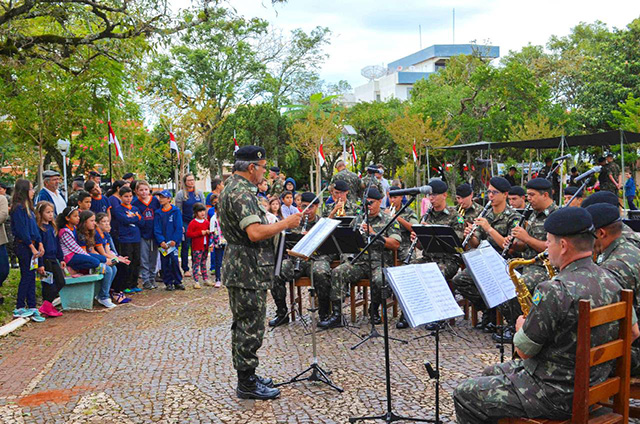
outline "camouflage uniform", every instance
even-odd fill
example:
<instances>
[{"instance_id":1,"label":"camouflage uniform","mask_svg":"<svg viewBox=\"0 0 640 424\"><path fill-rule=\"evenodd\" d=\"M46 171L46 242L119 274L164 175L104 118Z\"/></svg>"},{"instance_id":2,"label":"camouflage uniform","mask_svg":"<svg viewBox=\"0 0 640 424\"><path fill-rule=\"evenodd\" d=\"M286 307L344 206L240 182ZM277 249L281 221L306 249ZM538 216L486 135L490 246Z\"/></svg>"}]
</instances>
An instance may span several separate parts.
<instances>
[{"instance_id":1,"label":"camouflage uniform","mask_svg":"<svg viewBox=\"0 0 640 424\"><path fill-rule=\"evenodd\" d=\"M611 272L616 278L622 287L634 291L634 307L637 316L640 312L640 272L640 249L629 243L621 236L611 243L597 259L597 263L603 268ZM636 339L632 344L631 353L632 358L631 367L631 375L637 376L640 375L640 339Z\"/></svg>"},{"instance_id":2,"label":"camouflage uniform","mask_svg":"<svg viewBox=\"0 0 640 424\"><path fill-rule=\"evenodd\" d=\"M627 225L623 223L622 228L622 232L621 236L630 243L636 247L640 248L640 234L635 232Z\"/></svg>"},{"instance_id":3,"label":"camouflage uniform","mask_svg":"<svg viewBox=\"0 0 640 424\"><path fill-rule=\"evenodd\" d=\"M375 175L368 174L362 178L360 185L360 189L358 192L358 198L362 200L365 191L369 185L369 180L372 179L371 187L376 187L381 194L386 195L383 189L381 182Z\"/></svg>"},{"instance_id":4,"label":"camouflage uniform","mask_svg":"<svg viewBox=\"0 0 640 424\"><path fill-rule=\"evenodd\" d=\"M475 202L472 202L470 207L466 209L463 209L463 213L461 214L464 220L465 224L473 224L474 220L480 215L483 209L483 206Z\"/></svg>"},{"instance_id":5,"label":"camouflage uniform","mask_svg":"<svg viewBox=\"0 0 640 424\"><path fill-rule=\"evenodd\" d=\"M256 185L239 175L234 174L226 182L218 204L221 229L228 243L222 263L222 280L228 290L229 300L233 321L231 328L232 356L234 368L239 371L253 371L259 364L257 353L262 344L265 329L266 307L266 291L271 288L274 262L274 249L273 238L257 242L251 242L245 230L248 226L255 223L268 224L266 211L258 202Z\"/></svg>"},{"instance_id":6,"label":"camouflage uniform","mask_svg":"<svg viewBox=\"0 0 640 424\"><path fill-rule=\"evenodd\" d=\"M607 166L609 167L609 171L612 176L616 182L619 181L620 176L621 172L619 165L615 162L609 162ZM616 193L617 195L617 190Z\"/></svg>"},{"instance_id":7,"label":"camouflage uniform","mask_svg":"<svg viewBox=\"0 0 640 424\"><path fill-rule=\"evenodd\" d=\"M408 231L405 227L400 224L399 226L400 230L400 235L402 239L400 246L398 250L398 260L400 261L404 260L407 256L409 252L409 248L412 244L411 237L411 231ZM415 212L411 207L407 207L403 213L399 216L408 222L412 225L417 225L418 221L417 216ZM389 217L393 217L390 214Z\"/></svg>"},{"instance_id":8,"label":"camouflage uniform","mask_svg":"<svg viewBox=\"0 0 640 424\"><path fill-rule=\"evenodd\" d=\"M437 212L433 208L426 214L422 216L420 222L429 225L444 225L452 227L461 242L463 240L464 222L463 218L458 215L456 207L446 207L441 211ZM458 257L454 255L446 254L430 254L424 255L420 258L414 258L411 263L424 263L433 262L437 263L440 270L447 281L454 277L459 268L460 261Z\"/></svg>"},{"instance_id":9,"label":"camouflage uniform","mask_svg":"<svg viewBox=\"0 0 640 424\"><path fill-rule=\"evenodd\" d=\"M544 227L544 222L547 217L558 209L556 203L552 203L546 209L540 212L533 210L525 224L526 228L528 234L538 240L547 240L547 233ZM537 284L548 279L548 274L545 267L540 264L537 263L523 267L522 276L530 292L533 293ZM532 259L540 253L528 246L522 254L523 259Z\"/></svg>"},{"instance_id":10,"label":"camouflage uniform","mask_svg":"<svg viewBox=\"0 0 640 424\"><path fill-rule=\"evenodd\" d=\"M579 299L590 299L593 307L603 306L618 301L621 287L610 274L593 263L591 256L573 262L566 267L552 280L539 284L533 296L534 304L522 328L514 338L514 345L532 358L523 360L516 360L492 366L485 369L482 376L464 381L454 391L454 401L458 424L494 423L500 417L522 417L564 420L571 417L574 381ZM617 322L593 328L591 336L593 344L600 344L617 337L618 329ZM603 382L613 370L613 361L591 368L591 382Z\"/></svg>"},{"instance_id":11,"label":"camouflage uniform","mask_svg":"<svg viewBox=\"0 0 640 424\"><path fill-rule=\"evenodd\" d=\"M272 183L270 188L269 191L269 195L271 196L280 197L280 196L284 190L284 186L282 180L281 182L280 178L276 178Z\"/></svg>"},{"instance_id":12,"label":"camouflage uniform","mask_svg":"<svg viewBox=\"0 0 640 424\"><path fill-rule=\"evenodd\" d=\"M357 174L350 171L345 168L334 175L330 183L332 186L339 180L345 181L349 187L348 199L355 204L359 199L359 195L361 192L360 186L361 182Z\"/></svg>"},{"instance_id":13,"label":"camouflage uniform","mask_svg":"<svg viewBox=\"0 0 640 424\"><path fill-rule=\"evenodd\" d=\"M290 258L283 260L279 276L274 277L274 283L271 292L272 296L277 307L277 316L285 316L287 312L286 297L286 283L300 277L310 277L311 263L313 260L313 282L318 294L319 299L324 299L329 300L331 277L330 258L326 255L317 255L313 254L312 261L300 261L300 271L296 273L295 271L296 258ZM306 230L308 231L319 221L316 218L313 222L308 221ZM300 226L292 230L292 233L301 234L303 229L303 222Z\"/></svg>"},{"instance_id":14,"label":"camouflage uniform","mask_svg":"<svg viewBox=\"0 0 640 424\"><path fill-rule=\"evenodd\" d=\"M492 209L487 213L485 217L489 223L501 236L505 237L509 235L511 231L519 222L521 215L514 209L507 205L503 211L496 215ZM462 296L470 301L480 310L485 310L486 306L469 272L465 269L457 274L453 279L453 286ZM482 227L478 226L474 233L475 237L480 241L487 240L496 251L502 252L502 247L497 245L496 243L487 233Z\"/></svg>"},{"instance_id":15,"label":"camouflage uniform","mask_svg":"<svg viewBox=\"0 0 640 424\"><path fill-rule=\"evenodd\" d=\"M384 260L385 266L391 266L393 263L393 251L384 248L384 242L379 239L373 244L370 253L371 257L372 277L369 273L369 265L367 253L364 253L354 265L349 261L344 263L332 270L332 285L331 300L336 301L340 300L340 292L342 288L361 279L370 278L371 294L371 300L373 304L380 305L382 300L381 296L382 276L381 266L382 252L384 250ZM381 230L384 226L388 224L391 218L380 211L376 216L369 216L370 226L377 232ZM382 236L394 239L401 243L400 227L396 220L387 230Z\"/></svg>"},{"instance_id":16,"label":"camouflage uniform","mask_svg":"<svg viewBox=\"0 0 640 424\"><path fill-rule=\"evenodd\" d=\"M600 190L609 191L617 195L618 195L618 190L616 186L609 177L612 173L612 169L611 164L607 164L602 167L597 180L600 182Z\"/></svg>"}]
</instances>

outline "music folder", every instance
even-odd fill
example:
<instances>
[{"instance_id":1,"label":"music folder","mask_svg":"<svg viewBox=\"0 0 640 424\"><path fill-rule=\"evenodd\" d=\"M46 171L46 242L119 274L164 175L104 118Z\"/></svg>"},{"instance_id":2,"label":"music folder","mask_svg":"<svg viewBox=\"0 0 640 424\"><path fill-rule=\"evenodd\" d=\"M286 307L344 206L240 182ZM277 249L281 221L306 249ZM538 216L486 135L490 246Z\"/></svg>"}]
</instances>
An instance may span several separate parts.
<instances>
[{"instance_id":1,"label":"music folder","mask_svg":"<svg viewBox=\"0 0 640 424\"><path fill-rule=\"evenodd\" d=\"M456 301L444 277L440 271L436 263L423 263L403 266L384 268L385 277L392 288L408 322L412 327L462 316L463 313Z\"/></svg>"},{"instance_id":2,"label":"music folder","mask_svg":"<svg viewBox=\"0 0 640 424\"><path fill-rule=\"evenodd\" d=\"M497 251L487 243L476 249L464 253L462 257L468 271L475 283L485 303L489 308L493 308L517 296L514 284L509 275L507 269L507 263Z\"/></svg>"}]
</instances>

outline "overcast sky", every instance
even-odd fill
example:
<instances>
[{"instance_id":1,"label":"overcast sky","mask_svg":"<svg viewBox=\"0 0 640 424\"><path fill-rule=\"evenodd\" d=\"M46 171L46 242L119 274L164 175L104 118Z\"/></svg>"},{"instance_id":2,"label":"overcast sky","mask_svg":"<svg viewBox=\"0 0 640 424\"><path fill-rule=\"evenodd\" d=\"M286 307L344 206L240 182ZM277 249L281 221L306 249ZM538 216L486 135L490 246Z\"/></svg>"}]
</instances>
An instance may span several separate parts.
<instances>
[{"instance_id":1,"label":"overcast sky","mask_svg":"<svg viewBox=\"0 0 640 424\"><path fill-rule=\"evenodd\" d=\"M545 45L551 35L566 35L578 23L600 20L610 27L623 28L635 18L640 17L640 0L535 0L454 0L450 1L422 0L399 0L393 1L367 0L292 0L282 5L272 6L270 0L230 0L238 12L247 17L255 16L268 20L273 26L286 30L301 28L308 32L316 26L326 26L332 31L331 44L325 50L330 55L320 73L325 81L334 83L346 79L353 87L366 83L359 70L368 65L378 64L383 65L419 50L420 42L418 26L422 26L422 48L437 44L448 44L453 42L452 13L455 7L455 43L461 44L475 40L479 43L489 42L500 47L501 57L511 50L518 50L529 43ZM173 0L174 4L188 4L188 0Z\"/></svg>"}]
</instances>

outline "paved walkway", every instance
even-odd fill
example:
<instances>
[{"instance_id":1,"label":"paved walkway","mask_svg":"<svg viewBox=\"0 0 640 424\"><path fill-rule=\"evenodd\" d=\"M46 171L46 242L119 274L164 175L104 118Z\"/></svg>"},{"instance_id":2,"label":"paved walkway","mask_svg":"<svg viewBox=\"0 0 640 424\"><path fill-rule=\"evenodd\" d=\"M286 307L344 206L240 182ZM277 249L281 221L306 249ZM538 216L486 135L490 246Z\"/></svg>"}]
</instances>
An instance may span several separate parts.
<instances>
[{"instance_id":1,"label":"paved walkway","mask_svg":"<svg viewBox=\"0 0 640 424\"><path fill-rule=\"evenodd\" d=\"M317 383L298 383L283 387L281 399L269 402L238 400L235 395L236 375L231 365L229 328L231 320L225 289L206 288L194 291L189 284L186 292L168 292L156 290L135 295L134 302L109 311L103 310L65 312L64 316L41 324L31 323L0 341L0 423L145 423L346 423L349 417L383 413L385 406L384 355L382 338L367 342L355 351L349 348L359 340L342 328L318 334L320 364L333 372L333 380L346 390L341 394ZM435 391L423 365L425 361L435 362L433 338L428 337L405 344L391 342L392 403L397 414L433 418ZM483 367L498 361L498 353L488 336L470 328L469 323L458 320L457 332L469 341L445 333L441 338L441 367L442 379L441 412L444 422L455 422L451 393L460 380L479 374ZM259 372L281 382L309 366L312 340L299 321L266 333ZM397 330L393 326L391 335L408 339L425 334L423 329ZM361 319L359 333L368 333L368 326ZM269 316L275 310L270 303Z\"/></svg>"}]
</instances>

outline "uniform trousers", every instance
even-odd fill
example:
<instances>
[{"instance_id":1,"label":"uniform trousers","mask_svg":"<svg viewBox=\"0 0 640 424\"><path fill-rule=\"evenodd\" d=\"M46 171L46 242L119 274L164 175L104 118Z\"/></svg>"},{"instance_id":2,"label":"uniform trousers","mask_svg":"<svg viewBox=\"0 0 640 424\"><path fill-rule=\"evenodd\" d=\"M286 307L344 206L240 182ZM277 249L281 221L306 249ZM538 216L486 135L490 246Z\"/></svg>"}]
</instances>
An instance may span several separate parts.
<instances>
[{"instance_id":1,"label":"uniform trousers","mask_svg":"<svg viewBox=\"0 0 640 424\"><path fill-rule=\"evenodd\" d=\"M262 345L265 329L266 307L266 290L254 289L248 289L237 287L227 287L231 312L233 320L231 328L232 358L234 368L240 372L245 372L255 370L259 364L257 352Z\"/></svg>"}]
</instances>

